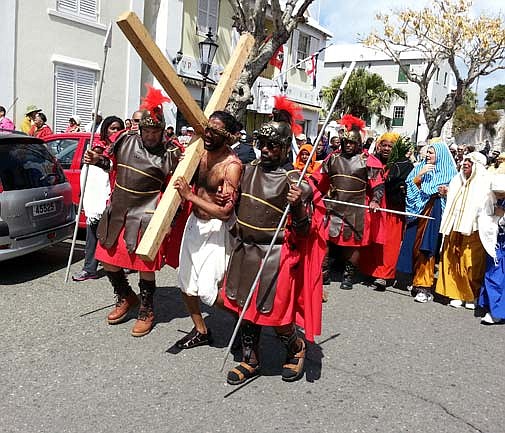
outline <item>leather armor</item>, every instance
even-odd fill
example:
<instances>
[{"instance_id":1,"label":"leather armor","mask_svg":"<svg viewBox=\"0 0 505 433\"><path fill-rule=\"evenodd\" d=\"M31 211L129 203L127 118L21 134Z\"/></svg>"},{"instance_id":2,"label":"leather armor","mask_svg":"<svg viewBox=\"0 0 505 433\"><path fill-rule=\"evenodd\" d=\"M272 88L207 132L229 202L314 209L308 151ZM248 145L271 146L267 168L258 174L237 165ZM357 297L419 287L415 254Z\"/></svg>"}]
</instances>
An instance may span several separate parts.
<instances>
[{"instance_id":1,"label":"leather armor","mask_svg":"<svg viewBox=\"0 0 505 433\"><path fill-rule=\"evenodd\" d=\"M366 194L368 179L368 170L366 164L366 156L359 154L347 158L339 154L334 154L322 164L321 172L327 173L330 179L330 187L328 193L328 198L335 200L364 205L366 201ZM344 240L348 240L353 236L359 240L363 237L365 217L365 209L330 202L326 202L327 216L329 219L329 236L335 238L339 236L341 231Z\"/></svg>"},{"instance_id":2,"label":"leather armor","mask_svg":"<svg viewBox=\"0 0 505 433\"><path fill-rule=\"evenodd\" d=\"M237 215L237 239L232 252L228 268L226 287L226 295L242 306L245 302L265 254L281 219L285 208L288 202L286 198L290 184L298 182L300 173L296 171L288 171L281 168L271 171L264 171L259 164L245 165L241 185L241 192ZM264 267L259 283L257 298L257 310L263 313L268 313L272 308L275 292L285 228L282 228ZM302 201L305 205L311 201L312 195L312 190L306 182L302 182Z\"/></svg>"},{"instance_id":3,"label":"leather armor","mask_svg":"<svg viewBox=\"0 0 505 433\"><path fill-rule=\"evenodd\" d=\"M125 133L114 144L113 151L116 158L116 180L110 202L103 214L97 230L97 236L102 246L106 248L112 247L116 242L121 231L124 226L124 239L129 253L133 253L137 246L138 242L150 221L158 202L160 194L165 185L166 180L174 171L180 156L180 150L175 146L167 148L163 146L156 152L151 152L144 146L140 135Z\"/></svg>"}]
</instances>

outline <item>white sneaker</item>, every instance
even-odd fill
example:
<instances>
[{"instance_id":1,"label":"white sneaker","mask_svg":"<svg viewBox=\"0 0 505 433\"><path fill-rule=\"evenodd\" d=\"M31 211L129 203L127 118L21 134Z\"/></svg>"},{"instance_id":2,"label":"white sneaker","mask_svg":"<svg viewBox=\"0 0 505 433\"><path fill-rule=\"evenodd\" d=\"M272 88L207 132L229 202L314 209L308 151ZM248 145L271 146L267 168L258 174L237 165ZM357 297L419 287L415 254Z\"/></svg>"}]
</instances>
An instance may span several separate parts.
<instances>
[{"instance_id":1,"label":"white sneaker","mask_svg":"<svg viewBox=\"0 0 505 433\"><path fill-rule=\"evenodd\" d=\"M471 310L475 310L475 303L473 302L465 302L465 308Z\"/></svg>"},{"instance_id":2,"label":"white sneaker","mask_svg":"<svg viewBox=\"0 0 505 433\"><path fill-rule=\"evenodd\" d=\"M484 317L481 318L481 324L491 325L496 323L495 322L493 318L490 313L486 313Z\"/></svg>"},{"instance_id":3,"label":"white sneaker","mask_svg":"<svg viewBox=\"0 0 505 433\"><path fill-rule=\"evenodd\" d=\"M424 291L421 291L417 293L414 299L415 302L424 303L425 303L429 302L433 300L433 295Z\"/></svg>"},{"instance_id":4,"label":"white sneaker","mask_svg":"<svg viewBox=\"0 0 505 433\"><path fill-rule=\"evenodd\" d=\"M486 313L486 315L482 318L480 323L486 325L503 324L505 323L505 319L498 319L493 317L490 313Z\"/></svg>"},{"instance_id":5,"label":"white sneaker","mask_svg":"<svg viewBox=\"0 0 505 433\"><path fill-rule=\"evenodd\" d=\"M417 302L422 303L426 303L427 301L427 297L426 293L422 292L418 292L414 298L414 301Z\"/></svg>"},{"instance_id":6,"label":"white sneaker","mask_svg":"<svg viewBox=\"0 0 505 433\"><path fill-rule=\"evenodd\" d=\"M449 306L453 307L454 308L459 308L463 306L463 301L457 299L453 299L449 302Z\"/></svg>"}]
</instances>

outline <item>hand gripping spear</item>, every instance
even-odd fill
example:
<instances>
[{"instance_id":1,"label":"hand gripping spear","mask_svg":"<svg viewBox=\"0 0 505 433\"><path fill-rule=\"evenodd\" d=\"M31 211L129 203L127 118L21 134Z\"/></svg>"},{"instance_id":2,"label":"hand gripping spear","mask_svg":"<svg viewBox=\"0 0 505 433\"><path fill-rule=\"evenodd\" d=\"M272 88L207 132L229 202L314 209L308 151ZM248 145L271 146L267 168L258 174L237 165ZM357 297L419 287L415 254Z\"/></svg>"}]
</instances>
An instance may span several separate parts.
<instances>
[{"instance_id":1,"label":"hand gripping spear","mask_svg":"<svg viewBox=\"0 0 505 433\"><path fill-rule=\"evenodd\" d=\"M98 87L97 95L94 109L95 115L93 119L91 130L91 136L86 148L87 151L92 148L94 140L96 125L96 120L99 109L101 97L108 52L111 47L112 31L112 23L110 23L104 41L104 56L100 80ZM83 204L83 200L85 192L89 166L88 164L84 164L83 169L83 180L81 183L81 191L79 203L76 215L75 225L72 242L65 275L65 283L67 283L72 262L78 229L78 226Z\"/></svg>"},{"instance_id":2,"label":"hand gripping spear","mask_svg":"<svg viewBox=\"0 0 505 433\"><path fill-rule=\"evenodd\" d=\"M243 319L251 301L253 294L257 286L267 260L272 250L281 229L283 227L290 210L290 204L288 203L279 222L270 244L264 256L259 269L252 284L238 320L228 345L226 351L220 371L222 372ZM309 157L307 161L310 161L315 153L318 145L330 120L331 116L335 109L342 92L345 87L356 64L356 61L353 61L350 66L341 84L330 108L324 123L316 139ZM298 180L296 186L299 187L306 173L309 164L306 164L304 167Z\"/></svg>"}]
</instances>

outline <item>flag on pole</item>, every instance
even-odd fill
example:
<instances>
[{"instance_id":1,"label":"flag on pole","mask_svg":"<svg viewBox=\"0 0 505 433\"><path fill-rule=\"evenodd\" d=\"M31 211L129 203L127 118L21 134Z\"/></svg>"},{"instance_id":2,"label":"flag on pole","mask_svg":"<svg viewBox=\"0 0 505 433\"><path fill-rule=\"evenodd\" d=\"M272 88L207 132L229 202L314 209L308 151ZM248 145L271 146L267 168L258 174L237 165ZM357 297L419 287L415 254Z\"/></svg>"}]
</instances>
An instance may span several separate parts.
<instances>
[{"instance_id":1,"label":"flag on pole","mask_svg":"<svg viewBox=\"0 0 505 433\"><path fill-rule=\"evenodd\" d=\"M317 67L317 63L319 52L315 52L317 53L312 54L309 59L305 62L305 69L307 76L312 78L314 89L316 86L316 79Z\"/></svg>"},{"instance_id":2,"label":"flag on pole","mask_svg":"<svg viewBox=\"0 0 505 433\"><path fill-rule=\"evenodd\" d=\"M282 70L283 63L284 59L284 47L282 44L276 51L272 57L269 62L269 64L273 65L276 69Z\"/></svg>"}]
</instances>

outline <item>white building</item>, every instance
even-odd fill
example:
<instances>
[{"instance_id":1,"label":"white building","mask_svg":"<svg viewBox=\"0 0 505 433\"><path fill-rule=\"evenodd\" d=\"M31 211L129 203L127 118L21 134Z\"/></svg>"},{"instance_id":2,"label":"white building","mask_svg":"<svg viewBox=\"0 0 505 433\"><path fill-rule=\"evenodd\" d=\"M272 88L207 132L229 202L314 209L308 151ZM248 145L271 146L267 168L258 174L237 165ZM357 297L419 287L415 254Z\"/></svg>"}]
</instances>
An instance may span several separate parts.
<instances>
[{"instance_id":1,"label":"white building","mask_svg":"<svg viewBox=\"0 0 505 433\"><path fill-rule=\"evenodd\" d=\"M332 78L345 73L353 60L357 61L356 68L366 68L369 72L379 74L387 85L407 92L407 100L398 99L393 102L389 110L383 114L392 118L392 130L410 137L418 142L426 139L428 132L422 109L420 105L419 88L416 84L409 82L401 71L399 65L395 64L386 54L378 50L366 47L360 44L340 44L329 47L326 51L326 57L321 82L322 86L327 86ZM454 87L454 80L452 72L448 64L441 64L429 85L428 94L433 107L439 106ZM425 67L425 61L419 53L405 53L400 59L412 70L422 72ZM386 131L385 125L378 125L375 119L371 119L369 127L372 134L379 135ZM450 130L446 135L451 136Z\"/></svg>"},{"instance_id":2,"label":"white building","mask_svg":"<svg viewBox=\"0 0 505 433\"><path fill-rule=\"evenodd\" d=\"M91 112L95 104L97 84L100 78L104 54L103 44L109 22L113 23L112 47L109 52L100 107L104 116L115 114L126 119L139 106L140 98L145 92L143 83L152 81L152 75L114 22L124 11L133 10L145 24L163 53L172 60L174 67L196 101L201 101L201 83L198 43L204 39L210 27L219 47L209 75L210 80L218 81L238 40L238 35L233 26L233 10L228 0L161 0L157 1L135 0L43 0L37 1L1 0L0 13L3 19L0 34L4 49L0 72L0 104L8 108L15 100L14 109L7 114L19 125L28 105L35 104L44 111L53 130L58 133L66 128L69 117L75 114L80 116L84 124L90 121ZM278 73L271 65L264 71L253 88L255 100L248 110L245 127L250 131L259 127L271 113L272 95L285 92L288 97L301 104L305 120L303 125L306 135L316 136L320 105L317 89L313 87L313 80L305 73L305 64L291 69L297 62L324 46L331 34L319 25L317 20L318 0L307 15L308 22L300 25L284 47L284 74L276 80ZM181 126L185 121L173 103L165 107L167 123ZM318 70L323 70L324 52L318 58ZM208 84L207 101L214 86Z\"/></svg>"},{"instance_id":3,"label":"white building","mask_svg":"<svg viewBox=\"0 0 505 433\"><path fill-rule=\"evenodd\" d=\"M140 60L115 23L120 14L132 8L143 18L143 1L129 0L102 1L98 0L43 0L39 1L1 0L0 5L0 14L2 21L0 32L3 48L3 56L0 68L0 105L7 107L16 102L9 116L20 126L27 105L34 104L41 108L48 118L48 123L56 133L66 129L70 115L78 114L84 124L90 121L90 115L95 103L96 86L102 71L104 52L104 40L109 23L113 23L112 48L109 52L100 109L105 116L114 114L123 117L129 117L133 108L138 107L140 92Z\"/></svg>"}]
</instances>

